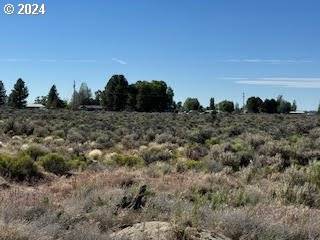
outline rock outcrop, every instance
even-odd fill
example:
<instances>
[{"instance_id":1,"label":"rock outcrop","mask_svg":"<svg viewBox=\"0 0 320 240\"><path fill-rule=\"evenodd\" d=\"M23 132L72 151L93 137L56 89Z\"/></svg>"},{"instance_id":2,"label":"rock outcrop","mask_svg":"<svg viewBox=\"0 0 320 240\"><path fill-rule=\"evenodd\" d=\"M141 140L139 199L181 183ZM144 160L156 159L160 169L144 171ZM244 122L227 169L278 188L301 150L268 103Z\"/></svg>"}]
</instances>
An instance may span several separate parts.
<instances>
[{"instance_id":1,"label":"rock outcrop","mask_svg":"<svg viewBox=\"0 0 320 240\"><path fill-rule=\"evenodd\" d=\"M171 223L154 221L155 222L151 222L139 223L134 225L123 229L110 235L112 240L178 240L182 239L191 240L230 240L230 239L222 235L213 232L187 227L184 231L180 231L174 226Z\"/></svg>"}]
</instances>

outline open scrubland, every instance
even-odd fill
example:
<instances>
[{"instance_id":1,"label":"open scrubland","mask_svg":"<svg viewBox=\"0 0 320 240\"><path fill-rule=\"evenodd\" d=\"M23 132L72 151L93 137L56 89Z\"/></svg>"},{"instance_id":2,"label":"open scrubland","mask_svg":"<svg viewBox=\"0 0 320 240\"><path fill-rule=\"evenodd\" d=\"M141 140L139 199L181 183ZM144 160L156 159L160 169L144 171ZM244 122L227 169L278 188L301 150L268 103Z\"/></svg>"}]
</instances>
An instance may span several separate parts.
<instances>
[{"instance_id":1,"label":"open scrubland","mask_svg":"<svg viewBox=\"0 0 320 240\"><path fill-rule=\"evenodd\" d=\"M229 115L113 112L88 112L61 110L0 110L0 240L95 239L191 239L320 239L320 117L264 114Z\"/></svg>"}]
</instances>

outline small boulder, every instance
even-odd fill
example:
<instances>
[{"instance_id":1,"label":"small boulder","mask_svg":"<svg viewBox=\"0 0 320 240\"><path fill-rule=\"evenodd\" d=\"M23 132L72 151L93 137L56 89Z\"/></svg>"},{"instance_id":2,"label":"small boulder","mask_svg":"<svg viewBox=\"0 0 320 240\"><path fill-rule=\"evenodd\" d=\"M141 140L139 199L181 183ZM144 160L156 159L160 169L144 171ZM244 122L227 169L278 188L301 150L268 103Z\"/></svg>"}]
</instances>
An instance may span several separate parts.
<instances>
[{"instance_id":1,"label":"small boulder","mask_svg":"<svg viewBox=\"0 0 320 240\"><path fill-rule=\"evenodd\" d=\"M129 227L123 229L118 232L111 234L110 237L113 240L120 240L124 239L129 240L139 240L143 239L152 240L175 240L176 238L174 231L172 231L172 226L170 223L164 222L159 222L155 221L153 222L139 223Z\"/></svg>"},{"instance_id":2,"label":"small boulder","mask_svg":"<svg viewBox=\"0 0 320 240\"><path fill-rule=\"evenodd\" d=\"M177 240L181 239L196 240L232 240L224 236L213 232L204 230L200 230L195 228L187 227L184 231L179 231L177 227L172 224L167 222L154 221L152 222L148 222L135 224L132 226L123 229L117 232L111 234L110 237L113 240L139 240L143 239L148 240Z\"/></svg>"}]
</instances>

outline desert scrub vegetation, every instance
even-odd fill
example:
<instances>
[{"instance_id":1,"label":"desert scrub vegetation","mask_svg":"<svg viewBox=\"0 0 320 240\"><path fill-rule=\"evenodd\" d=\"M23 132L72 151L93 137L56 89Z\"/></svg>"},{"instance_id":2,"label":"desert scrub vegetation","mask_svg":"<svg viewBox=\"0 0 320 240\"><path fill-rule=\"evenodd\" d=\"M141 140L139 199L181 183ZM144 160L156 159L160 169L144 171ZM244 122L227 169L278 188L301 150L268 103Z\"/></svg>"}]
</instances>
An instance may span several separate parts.
<instances>
[{"instance_id":1,"label":"desert scrub vegetation","mask_svg":"<svg viewBox=\"0 0 320 240\"><path fill-rule=\"evenodd\" d=\"M205 229L209 231L218 232L231 239L320 239L320 118L316 116L299 116L271 114L220 114L215 116L194 114L116 112L94 112L58 110L0 110L0 229L0 239L76 239L80 232L84 239L108 239L110 234L139 223L158 221L172 224L182 233L188 232L188 228Z\"/></svg>"},{"instance_id":2,"label":"desert scrub vegetation","mask_svg":"<svg viewBox=\"0 0 320 240\"><path fill-rule=\"evenodd\" d=\"M3 154L1 155L0 156L0 173L3 177L15 180L20 181L30 180L38 176L39 174L37 167L31 157L27 155L20 154L16 156L12 156Z\"/></svg>"}]
</instances>

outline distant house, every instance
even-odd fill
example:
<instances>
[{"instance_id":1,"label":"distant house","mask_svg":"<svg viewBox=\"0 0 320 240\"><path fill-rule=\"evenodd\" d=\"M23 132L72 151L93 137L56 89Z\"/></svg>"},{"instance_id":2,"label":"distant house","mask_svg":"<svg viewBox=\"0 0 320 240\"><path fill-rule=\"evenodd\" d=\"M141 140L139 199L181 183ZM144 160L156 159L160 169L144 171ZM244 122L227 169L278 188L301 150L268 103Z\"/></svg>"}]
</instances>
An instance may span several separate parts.
<instances>
[{"instance_id":1,"label":"distant house","mask_svg":"<svg viewBox=\"0 0 320 240\"><path fill-rule=\"evenodd\" d=\"M99 105L81 105L79 108L79 110L94 111L99 111L103 110L103 107Z\"/></svg>"},{"instance_id":2,"label":"distant house","mask_svg":"<svg viewBox=\"0 0 320 240\"><path fill-rule=\"evenodd\" d=\"M317 115L319 113L316 111L307 111L307 113L306 111L307 115Z\"/></svg>"},{"instance_id":3,"label":"distant house","mask_svg":"<svg viewBox=\"0 0 320 240\"><path fill-rule=\"evenodd\" d=\"M31 109L45 109L45 106L41 104L27 104L26 108Z\"/></svg>"},{"instance_id":4,"label":"distant house","mask_svg":"<svg viewBox=\"0 0 320 240\"><path fill-rule=\"evenodd\" d=\"M305 112L303 111L290 111L289 114L297 114L295 115L301 114L305 114Z\"/></svg>"}]
</instances>

